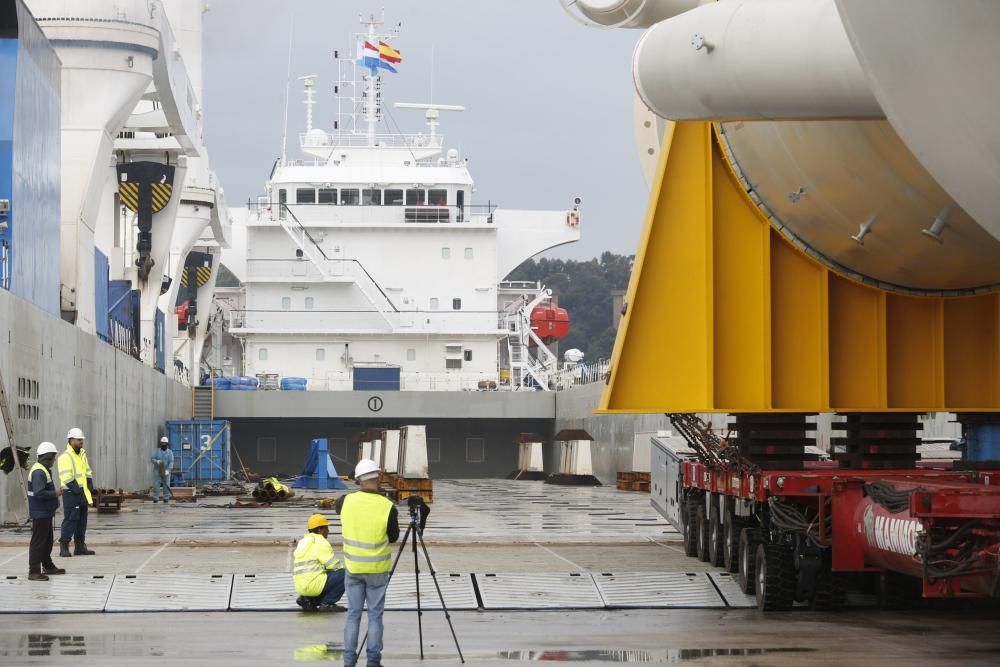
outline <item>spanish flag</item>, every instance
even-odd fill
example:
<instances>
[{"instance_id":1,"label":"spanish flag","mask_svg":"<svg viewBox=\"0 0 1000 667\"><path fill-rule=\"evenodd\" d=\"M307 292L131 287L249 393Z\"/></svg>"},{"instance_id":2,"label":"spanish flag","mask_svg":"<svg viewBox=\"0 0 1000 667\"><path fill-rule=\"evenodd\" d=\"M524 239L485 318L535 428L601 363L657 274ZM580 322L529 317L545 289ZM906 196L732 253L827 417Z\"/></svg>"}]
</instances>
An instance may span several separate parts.
<instances>
[{"instance_id":1,"label":"spanish flag","mask_svg":"<svg viewBox=\"0 0 1000 667\"><path fill-rule=\"evenodd\" d=\"M379 43L379 56L381 60L395 64L401 62L401 56L400 52L381 40Z\"/></svg>"}]
</instances>

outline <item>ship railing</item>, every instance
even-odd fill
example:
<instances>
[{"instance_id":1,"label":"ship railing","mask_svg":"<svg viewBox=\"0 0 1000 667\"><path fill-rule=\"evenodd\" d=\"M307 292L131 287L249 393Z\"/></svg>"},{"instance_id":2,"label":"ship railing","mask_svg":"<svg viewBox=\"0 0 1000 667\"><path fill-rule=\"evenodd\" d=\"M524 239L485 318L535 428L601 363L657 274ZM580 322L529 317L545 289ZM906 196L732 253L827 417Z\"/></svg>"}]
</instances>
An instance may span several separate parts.
<instances>
[{"instance_id":1,"label":"ship railing","mask_svg":"<svg viewBox=\"0 0 1000 667\"><path fill-rule=\"evenodd\" d=\"M299 139L301 148L320 149L330 149L333 158L333 151L338 148L366 148L370 146L369 135L365 132L361 133L346 131L331 133L313 131L309 133L299 133ZM441 149L443 145L443 135L437 135L433 137L419 133L415 134L398 134L385 133L373 135L375 147L386 148Z\"/></svg>"},{"instance_id":2,"label":"ship railing","mask_svg":"<svg viewBox=\"0 0 1000 667\"><path fill-rule=\"evenodd\" d=\"M505 389L499 385L499 373L455 373L407 371L400 373L399 391L495 391ZM307 376L306 391L354 391L353 374L348 371L332 371L323 376Z\"/></svg>"},{"instance_id":3,"label":"ship railing","mask_svg":"<svg viewBox=\"0 0 1000 667\"><path fill-rule=\"evenodd\" d=\"M564 390L573 386L586 385L606 381L610 374L610 360L601 359L593 362L576 364L567 363L560 369L552 374L551 378L554 390Z\"/></svg>"},{"instance_id":4,"label":"ship railing","mask_svg":"<svg viewBox=\"0 0 1000 667\"><path fill-rule=\"evenodd\" d=\"M497 206L491 203L483 205L442 205L366 204L321 204L317 203L285 204L263 200L248 203L249 219L253 222L278 222L290 210L302 224L313 226L318 224L333 226L344 224L379 224L392 223L401 224L428 223L433 224L466 223L493 224Z\"/></svg>"}]
</instances>

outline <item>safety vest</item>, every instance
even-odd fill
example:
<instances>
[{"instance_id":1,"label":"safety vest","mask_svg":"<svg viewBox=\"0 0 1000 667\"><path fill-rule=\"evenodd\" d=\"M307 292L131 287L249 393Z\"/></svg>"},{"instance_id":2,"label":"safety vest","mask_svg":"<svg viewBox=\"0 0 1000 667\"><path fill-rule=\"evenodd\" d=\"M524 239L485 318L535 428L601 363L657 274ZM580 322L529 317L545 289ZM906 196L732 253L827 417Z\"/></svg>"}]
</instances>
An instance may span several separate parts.
<instances>
[{"instance_id":1,"label":"safety vest","mask_svg":"<svg viewBox=\"0 0 1000 667\"><path fill-rule=\"evenodd\" d=\"M80 453L76 454L71 446L67 446L66 450L58 457L58 467L60 484L63 488L67 488L70 481L75 480L82 489L88 504L93 502L92 496L87 484L87 479L94 475L88 461L85 450L81 448Z\"/></svg>"},{"instance_id":2,"label":"safety vest","mask_svg":"<svg viewBox=\"0 0 1000 667\"><path fill-rule=\"evenodd\" d=\"M323 591L326 581L326 571L331 570L338 570L343 567L335 556L333 548L326 538L316 533L307 533L297 544L293 557L293 580L296 592L301 596L310 597L319 596Z\"/></svg>"},{"instance_id":3,"label":"safety vest","mask_svg":"<svg viewBox=\"0 0 1000 667\"><path fill-rule=\"evenodd\" d=\"M387 522L393 503L380 494L365 492L355 492L345 496L341 511L342 533L345 561L348 571L352 574L374 574L388 572L391 568L391 549L389 545L387 531Z\"/></svg>"},{"instance_id":4,"label":"safety vest","mask_svg":"<svg viewBox=\"0 0 1000 667\"><path fill-rule=\"evenodd\" d=\"M44 474L48 483L52 482L51 474L48 468L47 468L39 462L36 461L29 471L28 477L29 482L31 477L36 470L41 470ZM34 495L30 487L27 493L28 497L33 497Z\"/></svg>"},{"instance_id":5,"label":"safety vest","mask_svg":"<svg viewBox=\"0 0 1000 667\"><path fill-rule=\"evenodd\" d=\"M47 518L53 516L58 508L58 499L55 495L55 489L49 469L39 462L35 462L29 471L28 476L28 488L27 493L28 497L30 514L32 518ZM46 482L46 490L51 492L51 497L38 497L35 494L31 480L37 470L43 472Z\"/></svg>"}]
</instances>

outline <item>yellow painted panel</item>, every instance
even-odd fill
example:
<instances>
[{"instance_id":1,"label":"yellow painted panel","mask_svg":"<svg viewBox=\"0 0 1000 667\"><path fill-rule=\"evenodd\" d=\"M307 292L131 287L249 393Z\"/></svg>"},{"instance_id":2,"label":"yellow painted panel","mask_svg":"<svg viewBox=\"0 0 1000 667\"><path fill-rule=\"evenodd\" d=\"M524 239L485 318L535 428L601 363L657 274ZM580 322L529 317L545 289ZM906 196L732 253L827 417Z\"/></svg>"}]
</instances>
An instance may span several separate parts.
<instances>
[{"instance_id":1,"label":"yellow painted panel","mask_svg":"<svg viewBox=\"0 0 1000 667\"><path fill-rule=\"evenodd\" d=\"M769 274L769 226L762 222L755 209L747 205L744 191L722 159L716 158L713 162L713 231L714 319L714 387L715 405L738 411L758 411L766 409L769 403L769 373L770 367L768 278Z\"/></svg>"},{"instance_id":2,"label":"yellow painted panel","mask_svg":"<svg viewBox=\"0 0 1000 667\"><path fill-rule=\"evenodd\" d=\"M772 230L770 256L772 404L773 408L811 411L828 404L828 366L826 316L827 312L827 283L826 270L794 248L776 232Z\"/></svg>"},{"instance_id":3,"label":"yellow painted panel","mask_svg":"<svg viewBox=\"0 0 1000 667\"><path fill-rule=\"evenodd\" d=\"M853 409L857 407L886 406L884 329L884 300L882 292L831 274L829 280L829 348L830 404L833 409Z\"/></svg>"},{"instance_id":4,"label":"yellow painted panel","mask_svg":"<svg viewBox=\"0 0 1000 667\"><path fill-rule=\"evenodd\" d=\"M998 332L998 296L993 294L972 297L951 299L944 302L944 343L945 403L950 406L974 409L1000 407L1000 400L998 364L998 350L1000 343Z\"/></svg>"},{"instance_id":5,"label":"yellow painted panel","mask_svg":"<svg viewBox=\"0 0 1000 667\"><path fill-rule=\"evenodd\" d=\"M928 406L944 405L944 396L942 376L943 352L943 303L941 299L904 296L896 294L886 294L886 327L887 391L888 407L901 409L908 408L919 410Z\"/></svg>"},{"instance_id":6,"label":"yellow painted panel","mask_svg":"<svg viewBox=\"0 0 1000 667\"><path fill-rule=\"evenodd\" d=\"M602 398L601 410L626 409L633 412L660 412L666 405L677 411L702 409L712 403L712 340L711 181L710 158L711 126L707 123L677 123L666 136L656 186L652 191L642 240L627 297L627 310L617 338L612 363L612 379Z\"/></svg>"}]
</instances>

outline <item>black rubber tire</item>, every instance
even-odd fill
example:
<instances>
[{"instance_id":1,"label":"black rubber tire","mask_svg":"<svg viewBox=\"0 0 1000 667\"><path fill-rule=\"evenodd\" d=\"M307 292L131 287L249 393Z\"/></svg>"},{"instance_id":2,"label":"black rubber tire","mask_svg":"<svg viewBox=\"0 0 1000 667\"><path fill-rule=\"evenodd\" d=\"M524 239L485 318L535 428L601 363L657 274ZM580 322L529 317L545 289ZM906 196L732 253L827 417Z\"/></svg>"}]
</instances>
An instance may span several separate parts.
<instances>
[{"instance_id":1,"label":"black rubber tire","mask_svg":"<svg viewBox=\"0 0 1000 667\"><path fill-rule=\"evenodd\" d=\"M709 526L704 505L700 504L697 509L695 526L696 530L697 556L700 561L708 562L709 558Z\"/></svg>"},{"instance_id":2,"label":"black rubber tire","mask_svg":"<svg viewBox=\"0 0 1000 667\"><path fill-rule=\"evenodd\" d=\"M743 527L743 523L736 519L731 509L727 508L725 511L723 525L723 565L728 572L733 573L738 572L739 556L739 542L741 530Z\"/></svg>"},{"instance_id":3,"label":"black rubber tire","mask_svg":"<svg viewBox=\"0 0 1000 667\"><path fill-rule=\"evenodd\" d=\"M756 549L761 540L759 530L755 528L748 527L741 530L738 546L737 581L742 592L749 595L754 595L756 582Z\"/></svg>"},{"instance_id":4,"label":"black rubber tire","mask_svg":"<svg viewBox=\"0 0 1000 667\"><path fill-rule=\"evenodd\" d=\"M783 546L769 543L762 543L757 546L756 559L756 576L755 593L758 609L762 611L783 611L791 609L796 594L797 580L793 556L790 550Z\"/></svg>"},{"instance_id":5,"label":"black rubber tire","mask_svg":"<svg viewBox=\"0 0 1000 667\"><path fill-rule=\"evenodd\" d=\"M829 564L827 562L816 575L815 589L809 601L810 609L825 611L843 608L846 604L846 590L840 575L831 571Z\"/></svg>"},{"instance_id":6,"label":"black rubber tire","mask_svg":"<svg viewBox=\"0 0 1000 667\"><path fill-rule=\"evenodd\" d=\"M709 522L709 560L710 564L716 567L723 567L723 558L724 538L722 522L720 521L717 509L713 508Z\"/></svg>"},{"instance_id":7,"label":"black rubber tire","mask_svg":"<svg viewBox=\"0 0 1000 667\"><path fill-rule=\"evenodd\" d=\"M684 542L684 552L687 557L697 557L697 507L693 502L689 501L685 503L683 510L684 530L683 534Z\"/></svg>"}]
</instances>

